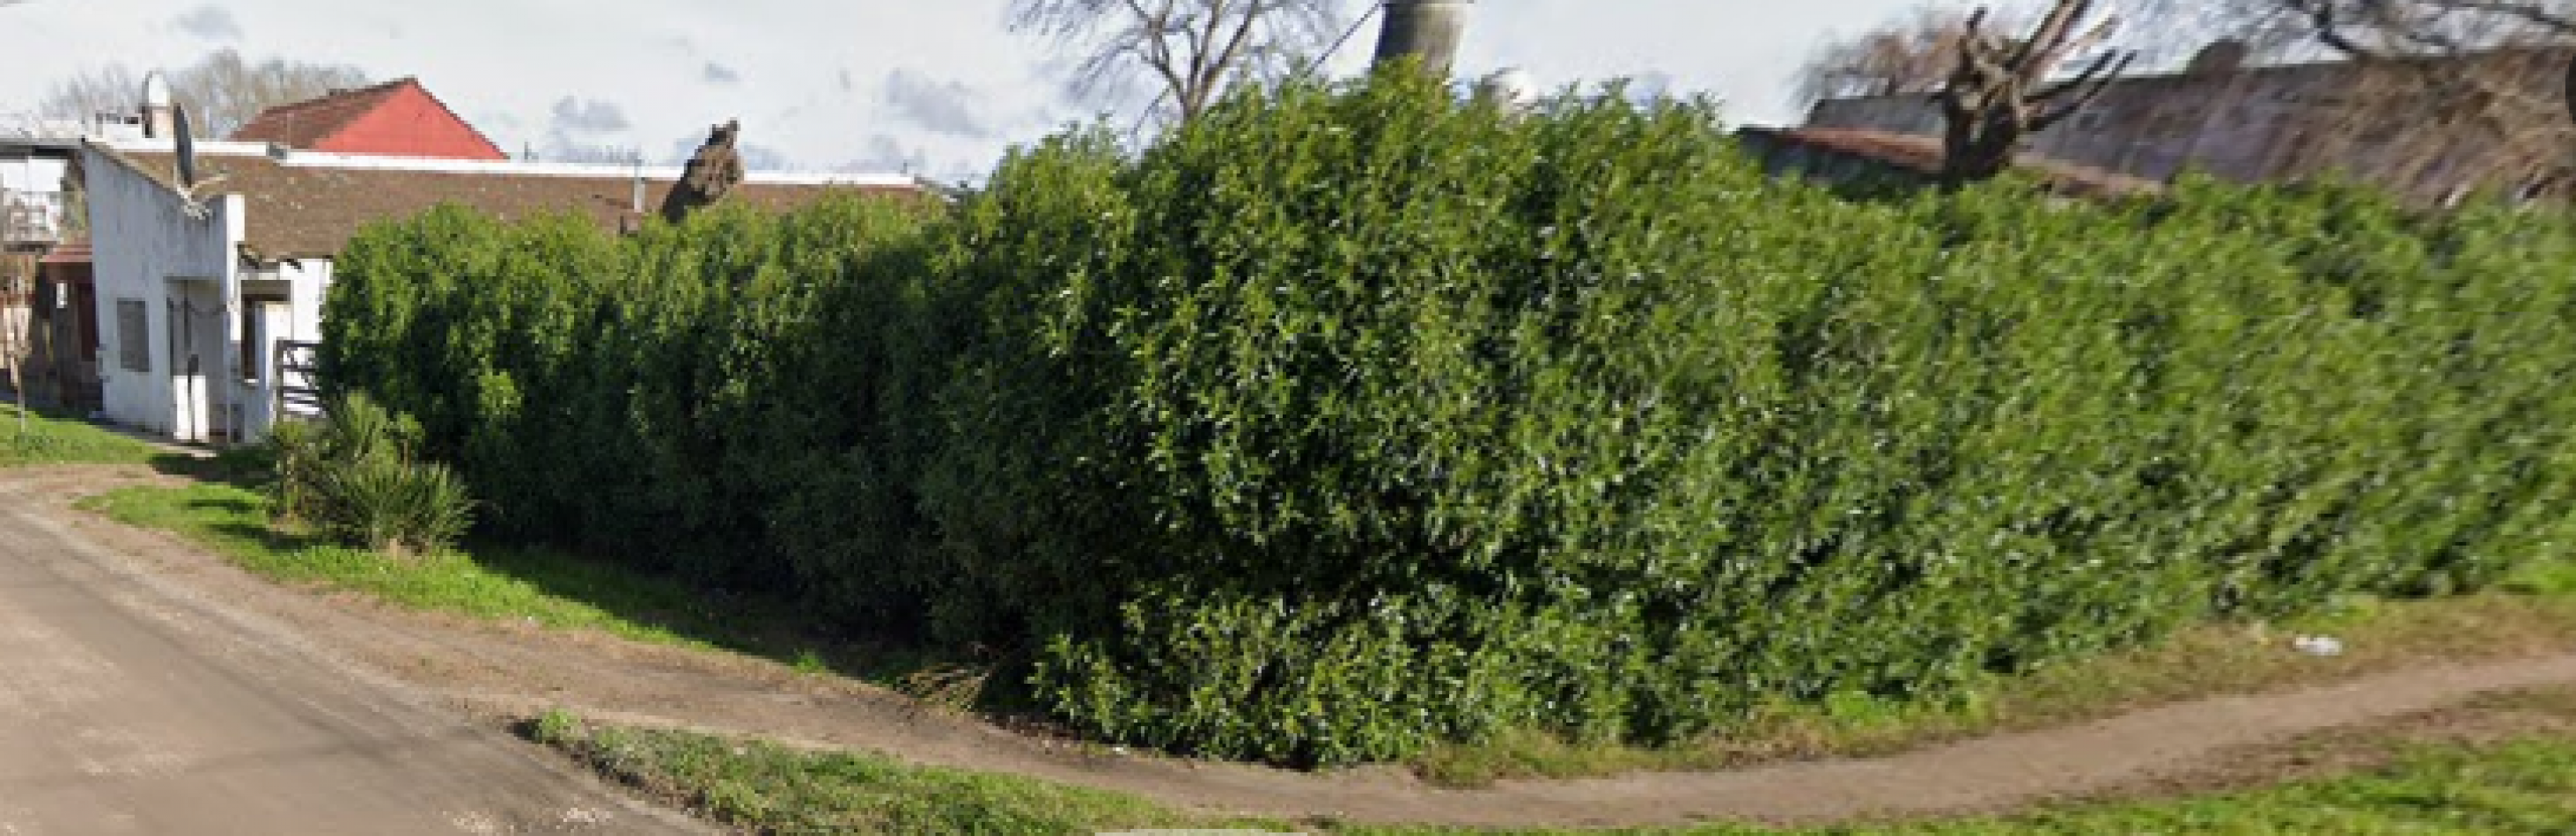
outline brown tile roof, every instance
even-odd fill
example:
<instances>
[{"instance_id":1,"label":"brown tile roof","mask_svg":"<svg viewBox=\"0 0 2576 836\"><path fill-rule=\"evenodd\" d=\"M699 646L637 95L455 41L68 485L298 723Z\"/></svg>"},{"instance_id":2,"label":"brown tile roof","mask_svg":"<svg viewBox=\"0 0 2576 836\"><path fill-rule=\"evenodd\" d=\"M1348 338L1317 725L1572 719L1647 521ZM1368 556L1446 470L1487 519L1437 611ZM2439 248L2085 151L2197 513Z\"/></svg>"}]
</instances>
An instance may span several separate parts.
<instances>
[{"instance_id":1,"label":"brown tile roof","mask_svg":"<svg viewBox=\"0 0 2576 836\"><path fill-rule=\"evenodd\" d=\"M92 262L92 250L90 242L85 239L55 245L40 261L41 264L86 264Z\"/></svg>"},{"instance_id":2,"label":"brown tile roof","mask_svg":"<svg viewBox=\"0 0 2576 836\"><path fill-rule=\"evenodd\" d=\"M297 148L310 148L347 127L358 118L372 111L405 86L418 84L415 78L405 77L366 87L340 91L313 99L267 108L230 135L229 141L278 143Z\"/></svg>"},{"instance_id":3,"label":"brown tile roof","mask_svg":"<svg viewBox=\"0 0 2576 836\"><path fill-rule=\"evenodd\" d=\"M1813 128L1781 128L1746 126L1738 131L1778 144L1795 145L1842 155L1864 158L1929 178L1940 174L1944 152L1941 141L1930 137L1868 130ZM2016 167L2038 177L2054 191L2079 196L2118 196L2161 193L2165 187L2156 181L2027 153L2017 156Z\"/></svg>"},{"instance_id":4,"label":"brown tile roof","mask_svg":"<svg viewBox=\"0 0 2576 836\"><path fill-rule=\"evenodd\" d=\"M612 230L631 216L633 180L625 176L575 176L513 172L496 163L492 172L463 172L286 165L271 157L254 155L200 155L201 194L243 194L247 205L245 244L264 258L331 257L363 226L374 221L409 217L449 201L511 219L571 210L587 214ZM832 193L870 193L929 199L929 193L920 187L778 184L753 182L738 184L726 199L772 209L790 208ZM102 151L167 187L172 186L174 155L164 152ZM656 212L672 181L647 178L645 212Z\"/></svg>"}]
</instances>

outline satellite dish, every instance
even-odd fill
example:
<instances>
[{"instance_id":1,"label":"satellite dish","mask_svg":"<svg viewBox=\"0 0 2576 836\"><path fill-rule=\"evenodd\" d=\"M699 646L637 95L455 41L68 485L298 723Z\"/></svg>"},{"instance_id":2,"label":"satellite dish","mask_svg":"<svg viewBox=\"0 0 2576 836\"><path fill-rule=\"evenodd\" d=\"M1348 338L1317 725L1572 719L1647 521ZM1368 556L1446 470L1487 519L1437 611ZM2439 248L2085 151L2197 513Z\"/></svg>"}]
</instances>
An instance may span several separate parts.
<instances>
[{"instance_id":1,"label":"satellite dish","mask_svg":"<svg viewBox=\"0 0 2576 836\"><path fill-rule=\"evenodd\" d=\"M177 173L182 189L193 189L197 182L192 133L186 110L182 107L173 107L173 115Z\"/></svg>"}]
</instances>

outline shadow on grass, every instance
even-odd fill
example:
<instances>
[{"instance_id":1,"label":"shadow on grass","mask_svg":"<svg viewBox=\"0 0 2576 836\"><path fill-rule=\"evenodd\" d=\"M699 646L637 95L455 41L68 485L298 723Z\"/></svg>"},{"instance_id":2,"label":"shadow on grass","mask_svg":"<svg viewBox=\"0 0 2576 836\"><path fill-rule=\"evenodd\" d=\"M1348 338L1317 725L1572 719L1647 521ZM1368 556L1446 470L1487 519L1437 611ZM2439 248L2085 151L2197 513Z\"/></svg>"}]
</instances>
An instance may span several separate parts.
<instances>
[{"instance_id":1,"label":"shadow on grass","mask_svg":"<svg viewBox=\"0 0 2576 836\"><path fill-rule=\"evenodd\" d=\"M680 576L560 549L470 535L458 550L466 561L494 575L523 584L546 597L591 608L637 633L669 636L685 642L778 662L808 674L841 676L901 690L906 675L971 660L934 651L915 642L834 631L786 596L705 588ZM268 504L248 498L200 497L187 500L182 506L204 531L286 555L335 543L327 535L268 522ZM270 486L269 464L256 450L238 449L203 458L171 453L153 457L151 467L164 474L258 492Z\"/></svg>"},{"instance_id":2,"label":"shadow on grass","mask_svg":"<svg viewBox=\"0 0 2576 836\"><path fill-rule=\"evenodd\" d=\"M548 595L592 606L626 623L663 632L712 647L781 663L808 674L843 676L890 687L898 687L905 675L950 660L918 644L828 629L797 602L780 595L707 588L691 584L686 578L558 549L499 542L487 537L474 537L461 549L481 566L529 584Z\"/></svg>"}]
</instances>

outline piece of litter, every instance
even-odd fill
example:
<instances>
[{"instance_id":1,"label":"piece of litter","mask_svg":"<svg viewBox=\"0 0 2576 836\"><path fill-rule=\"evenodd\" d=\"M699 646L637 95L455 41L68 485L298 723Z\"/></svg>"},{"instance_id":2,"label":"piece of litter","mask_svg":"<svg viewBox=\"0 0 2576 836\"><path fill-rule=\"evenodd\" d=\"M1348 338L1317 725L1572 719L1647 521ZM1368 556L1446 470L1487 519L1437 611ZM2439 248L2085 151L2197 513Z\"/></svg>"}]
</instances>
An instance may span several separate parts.
<instances>
[{"instance_id":1,"label":"piece of litter","mask_svg":"<svg viewBox=\"0 0 2576 836\"><path fill-rule=\"evenodd\" d=\"M2312 636L2302 635L2293 639L2293 647L2301 652L2316 656L2332 656L2339 655L2343 649L2342 641L2328 636Z\"/></svg>"},{"instance_id":2,"label":"piece of litter","mask_svg":"<svg viewBox=\"0 0 2576 836\"><path fill-rule=\"evenodd\" d=\"M569 825L584 825L604 823L612 817L610 813L600 810L576 807L565 810L561 816L561 823Z\"/></svg>"}]
</instances>

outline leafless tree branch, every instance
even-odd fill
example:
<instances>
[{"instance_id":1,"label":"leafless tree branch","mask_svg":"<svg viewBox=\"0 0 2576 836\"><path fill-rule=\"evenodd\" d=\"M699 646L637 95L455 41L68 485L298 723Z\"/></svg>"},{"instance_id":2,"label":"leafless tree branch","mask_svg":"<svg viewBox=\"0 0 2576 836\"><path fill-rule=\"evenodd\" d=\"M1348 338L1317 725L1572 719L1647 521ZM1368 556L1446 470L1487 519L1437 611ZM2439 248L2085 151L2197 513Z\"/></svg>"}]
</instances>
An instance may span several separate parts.
<instances>
[{"instance_id":1,"label":"leafless tree branch","mask_svg":"<svg viewBox=\"0 0 2576 836\"><path fill-rule=\"evenodd\" d=\"M1348 21L1349 0L1012 0L1009 20L1012 31L1032 32L1055 39L1059 50L1079 57L1071 87L1078 96L1093 96L1144 76L1182 121L1197 116L1235 84L1273 78L1291 69L1304 56L1328 43L1340 25Z\"/></svg>"},{"instance_id":2,"label":"leafless tree branch","mask_svg":"<svg viewBox=\"0 0 2576 836\"><path fill-rule=\"evenodd\" d=\"M368 76L356 67L297 62L274 58L257 63L247 62L237 51L226 49L210 54L191 65L166 73L173 95L207 136L225 136L268 107L319 97L333 90L358 87L368 83ZM89 118L105 113L131 113L140 106L142 74L123 64L108 64L76 72L55 82L38 104L39 111L56 117Z\"/></svg>"},{"instance_id":3,"label":"leafless tree branch","mask_svg":"<svg viewBox=\"0 0 2576 836\"><path fill-rule=\"evenodd\" d=\"M1955 47L1953 69L1936 96L1945 118L1942 182L1949 187L1990 179L2008 169L2027 138L2050 127L2090 103L2131 63L2135 53L2125 50L2101 54L2071 81L2045 85L2048 76L2078 51L2103 42L2115 27L2117 18L2107 18L2077 34L2075 27L2094 13L2095 0L2056 0L2044 17L2021 39L2006 39L1987 34L1987 12L1983 7L1968 15Z\"/></svg>"}]
</instances>

